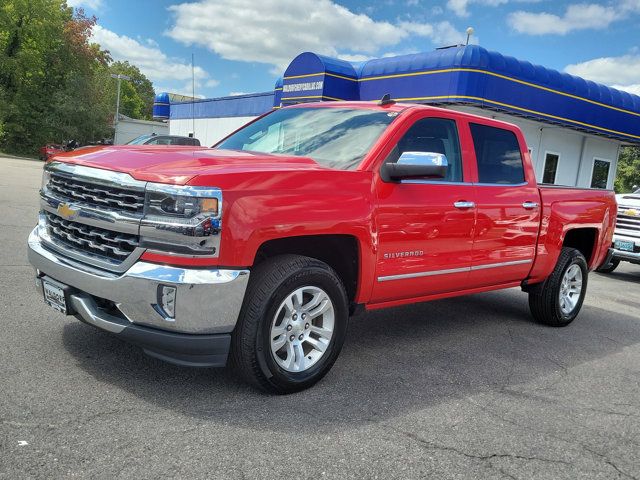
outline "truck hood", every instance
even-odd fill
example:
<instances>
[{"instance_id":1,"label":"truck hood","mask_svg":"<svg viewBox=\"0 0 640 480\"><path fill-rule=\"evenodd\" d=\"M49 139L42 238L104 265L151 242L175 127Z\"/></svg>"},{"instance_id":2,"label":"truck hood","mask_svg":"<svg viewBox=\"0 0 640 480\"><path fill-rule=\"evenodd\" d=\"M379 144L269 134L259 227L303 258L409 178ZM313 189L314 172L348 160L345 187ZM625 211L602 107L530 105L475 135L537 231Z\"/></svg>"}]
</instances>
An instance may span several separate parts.
<instances>
[{"instance_id":1,"label":"truck hood","mask_svg":"<svg viewBox=\"0 0 640 480\"><path fill-rule=\"evenodd\" d=\"M105 146L79 149L75 151L56 155L54 161L59 161L126 173L138 180L183 185L196 176L204 174L280 171L327 170L311 158L269 154L242 151L213 149L205 147L166 146Z\"/></svg>"}]
</instances>

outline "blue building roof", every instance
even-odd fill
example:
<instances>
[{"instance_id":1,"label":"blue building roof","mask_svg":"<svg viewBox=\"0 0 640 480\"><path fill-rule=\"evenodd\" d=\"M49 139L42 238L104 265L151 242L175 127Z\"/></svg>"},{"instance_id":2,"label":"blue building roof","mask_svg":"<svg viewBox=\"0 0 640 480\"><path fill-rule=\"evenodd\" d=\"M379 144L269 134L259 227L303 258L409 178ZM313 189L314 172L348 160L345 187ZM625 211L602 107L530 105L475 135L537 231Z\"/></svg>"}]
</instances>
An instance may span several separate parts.
<instances>
[{"instance_id":1,"label":"blue building roof","mask_svg":"<svg viewBox=\"0 0 640 480\"><path fill-rule=\"evenodd\" d=\"M163 93L158 94L154 103L153 112L154 118L165 119L208 118L235 117L248 117L260 115L273 108L274 102L274 92L257 93L209 99L198 99L193 101L177 102L170 102L169 94Z\"/></svg>"},{"instance_id":2,"label":"blue building roof","mask_svg":"<svg viewBox=\"0 0 640 480\"><path fill-rule=\"evenodd\" d=\"M476 44L436 50L431 52L370 60L359 65L307 52L296 57L285 71L280 102L284 105L308 101L329 100L377 100L387 93L397 101L437 104L466 104L505 112L629 142L640 143L640 97L584 79L484 49Z\"/></svg>"}]
</instances>

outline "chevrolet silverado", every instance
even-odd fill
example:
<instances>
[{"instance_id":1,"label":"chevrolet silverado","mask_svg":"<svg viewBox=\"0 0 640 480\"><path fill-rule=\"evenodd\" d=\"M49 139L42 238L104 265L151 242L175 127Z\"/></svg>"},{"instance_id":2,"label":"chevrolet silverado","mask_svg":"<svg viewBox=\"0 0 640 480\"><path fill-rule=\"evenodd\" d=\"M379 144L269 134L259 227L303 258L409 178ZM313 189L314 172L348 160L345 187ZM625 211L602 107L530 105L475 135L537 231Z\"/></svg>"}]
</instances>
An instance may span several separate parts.
<instances>
[{"instance_id":1,"label":"chevrolet silverado","mask_svg":"<svg viewBox=\"0 0 640 480\"><path fill-rule=\"evenodd\" d=\"M383 101L379 102L332 102L298 105L274 110L237 130L212 148L186 147L104 146L58 155L44 166L39 221L28 240L29 260L35 268L39 293L51 307L141 347L149 355L184 366L224 366L228 359L251 384L269 392L286 393L310 387L328 372L341 350L350 316L360 309L370 310L518 286L528 293L531 313L538 322L557 327L568 325L578 315L585 297L589 272L609 260L617 206L612 191L538 186L523 134L516 126L451 110Z\"/></svg>"}]
</instances>

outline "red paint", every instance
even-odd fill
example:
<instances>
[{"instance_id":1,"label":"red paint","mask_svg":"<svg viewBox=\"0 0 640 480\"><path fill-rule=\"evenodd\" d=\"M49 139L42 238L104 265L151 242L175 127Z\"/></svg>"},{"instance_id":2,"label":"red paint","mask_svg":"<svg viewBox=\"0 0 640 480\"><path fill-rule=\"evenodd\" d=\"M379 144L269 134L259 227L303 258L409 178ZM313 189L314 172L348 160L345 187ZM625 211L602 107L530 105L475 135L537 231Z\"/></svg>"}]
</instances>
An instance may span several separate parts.
<instances>
[{"instance_id":1,"label":"red paint","mask_svg":"<svg viewBox=\"0 0 640 480\"><path fill-rule=\"evenodd\" d=\"M523 135L516 126L454 111L424 106L398 104L382 107L366 102L330 102L319 104L304 104L304 108L371 108L397 112L398 116L376 143L355 171L343 171L326 168L306 158L190 147L153 147L137 146L92 148L55 157L59 160L129 173L136 179L157 182L217 187L223 190L223 208L220 256L216 259L182 257L146 252L142 258L150 262L196 266L251 267L260 245L270 240L295 236L337 234L354 236L359 246L359 283L356 301L375 308L515 286L526 280L531 283L543 281L553 270L567 232L576 228L591 228L596 230L596 244L588 264L592 269L601 264L611 243L616 212L615 196L609 191L538 186ZM464 184L404 184L383 182L379 175L380 166L403 133L418 119L426 117L448 118L457 121L462 151ZM480 185L468 122L485 124L513 131L518 139L525 163L525 185ZM443 270L461 270L452 273L380 282L378 277L420 273ZM476 202L477 208L468 210L454 209L453 203L460 200ZM515 265L499 268L481 268L502 262L519 262ZM541 208L526 211L522 202L537 202ZM392 258L384 255L398 252L419 252Z\"/></svg>"}]
</instances>

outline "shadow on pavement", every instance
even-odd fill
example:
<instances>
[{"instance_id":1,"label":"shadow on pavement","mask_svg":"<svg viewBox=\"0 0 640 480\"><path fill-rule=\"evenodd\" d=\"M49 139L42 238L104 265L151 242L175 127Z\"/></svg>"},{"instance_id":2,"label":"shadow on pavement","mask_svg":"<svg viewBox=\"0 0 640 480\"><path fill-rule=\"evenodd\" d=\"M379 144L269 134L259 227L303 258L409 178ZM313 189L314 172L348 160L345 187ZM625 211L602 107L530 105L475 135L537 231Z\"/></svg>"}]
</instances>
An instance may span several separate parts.
<instances>
[{"instance_id":1,"label":"shadow on pavement","mask_svg":"<svg viewBox=\"0 0 640 480\"><path fill-rule=\"evenodd\" d=\"M639 318L586 306L576 321L562 330L535 324L528 313L527 297L514 289L369 313L352 319L343 351L335 366L325 379L310 390L289 396L270 396L258 393L246 386L228 369L192 369L176 367L145 356L141 351L107 334L77 322L65 326L63 337L65 347L77 360L78 365L99 380L130 392L149 404L213 422L235 424L248 428L271 429L275 431L309 429L318 431L354 428L365 423L381 421L436 404L491 390L499 390L558 372L612 354L640 341Z\"/></svg>"}]
</instances>

